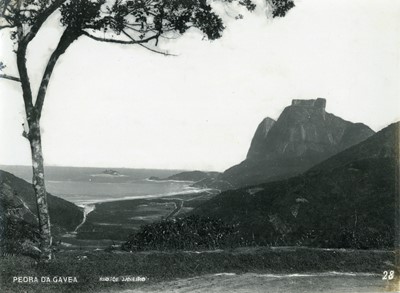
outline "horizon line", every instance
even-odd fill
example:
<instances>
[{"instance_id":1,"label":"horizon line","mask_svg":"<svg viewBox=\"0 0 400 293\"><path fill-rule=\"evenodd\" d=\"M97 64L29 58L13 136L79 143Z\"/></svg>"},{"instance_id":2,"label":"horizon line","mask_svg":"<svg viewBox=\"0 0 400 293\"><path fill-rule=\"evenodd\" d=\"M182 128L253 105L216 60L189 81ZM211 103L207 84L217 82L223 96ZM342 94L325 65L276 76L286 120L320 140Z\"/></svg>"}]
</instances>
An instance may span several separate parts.
<instances>
[{"instance_id":1,"label":"horizon line","mask_svg":"<svg viewBox=\"0 0 400 293\"><path fill-rule=\"evenodd\" d=\"M124 169L145 170L161 170L176 171L180 171L184 172L188 171L188 172L192 171L211 172L222 172L224 171L206 170L194 169L190 169L170 168L172 169L166 168L168 169L161 168L131 167L113 167L107 166L109 167L101 166L76 166L68 165L70 166L62 165L56 165L52 164L46 165L45 163L44 167L50 167L71 168L82 168L103 169ZM32 167L32 165L9 164L6 164L0 163L0 166L17 167Z\"/></svg>"}]
</instances>

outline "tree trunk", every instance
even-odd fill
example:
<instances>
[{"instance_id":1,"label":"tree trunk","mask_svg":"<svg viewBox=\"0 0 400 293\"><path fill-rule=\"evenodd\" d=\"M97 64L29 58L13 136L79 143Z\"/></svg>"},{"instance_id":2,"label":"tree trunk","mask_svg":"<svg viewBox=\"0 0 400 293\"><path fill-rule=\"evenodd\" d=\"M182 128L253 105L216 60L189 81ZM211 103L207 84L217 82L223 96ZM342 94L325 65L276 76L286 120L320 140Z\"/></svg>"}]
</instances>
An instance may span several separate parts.
<instances>
[{"instance_id":1,"label":"tree trunk","mask_svg":"<svg viewBox=\"0 0 400 293\"><path fill-rule=\"evenodd\" d=\"M33 173L33 177L32 181L36 197L40 237L40 247L41 253L40 258L45 261L52 259L52 249L51 251L52 240L50 226L50 220L47 201L47 194L45 186L43 157L42 152L41 137L39 121L30 122L29 129L29 133L28 138L30 143L32 160Z\"/></svg>"},{"instance_id":2,"label":"tree trunk","mask_svg":"<svg viewBox=\"0 0 400 293\"><path fill-rule=\"evenodd\" d=\"M33 106L32 97L32 93L26 65L26 58L27 46L32 39L36 35L36 31L31 38L25 37L19 44L17 54L17 62L24 100L26 116L29 128L29 133L24 132L24 136L27 137L30 143L33 172L33 177L32 181L36 197L38 216L40 239L41 260L52 260L52 252L51 250L52 240L50 228L50 220L47 201L47 196L44 177L44 169L41 140L40 125L40 119L47 89L53 70L58 59L66 50L83 32L81 31L76 31L76 28L67 27L63 33L56 48L51 55L44 72L35 103ZM18 29L22 30L22 26Z\"/></svg>"}]
</instances>

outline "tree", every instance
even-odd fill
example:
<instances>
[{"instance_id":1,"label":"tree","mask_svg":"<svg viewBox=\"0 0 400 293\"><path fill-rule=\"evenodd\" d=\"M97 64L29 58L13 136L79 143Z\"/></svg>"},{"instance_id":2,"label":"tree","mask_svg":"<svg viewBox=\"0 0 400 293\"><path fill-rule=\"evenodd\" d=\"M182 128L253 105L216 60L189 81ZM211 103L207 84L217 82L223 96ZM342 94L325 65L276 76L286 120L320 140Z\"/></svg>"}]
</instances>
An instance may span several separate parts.
<instances>
[{"instance_id":1,"label":"tree","mask_svg":"<svg viewBox=\"0 0 400 293\"><path fill-rule=\"evenodd\" d=\"M27 124L23 134L29 141L31 150L33 177L32 181L36 196L38 210L39 230L41 237L40 246L42 259L51 259L51 234L44 176L44 165L42 153L40 122L45 97L53 71L57 62L60 57L74 41L81 37L91 38L96 41L128 45L138 45L155 52L166 54L154 48L158 43L160 37L173 33L183 34L190 28L197 28L210 40L220 39L224 26L222 20L213 9L210 1L204 0L0 0L0 29L8 29L15 46L16 64L19 75L18 77L1 73L0 77L18 82L21 84ZM37 94L33 94L27 68L27 50L30 43L40 31L48 18L55 14L60 15L60 21L63 31L56 47L47 61ZM293 0L267 0L272 8L273 17L285 15L288 10L294 6ZM251 11L256 7L252 0L218 0L222 2L231 3L235 2ZM0 62L0 71L6 67Z\"/></svg>"}]
</instances>

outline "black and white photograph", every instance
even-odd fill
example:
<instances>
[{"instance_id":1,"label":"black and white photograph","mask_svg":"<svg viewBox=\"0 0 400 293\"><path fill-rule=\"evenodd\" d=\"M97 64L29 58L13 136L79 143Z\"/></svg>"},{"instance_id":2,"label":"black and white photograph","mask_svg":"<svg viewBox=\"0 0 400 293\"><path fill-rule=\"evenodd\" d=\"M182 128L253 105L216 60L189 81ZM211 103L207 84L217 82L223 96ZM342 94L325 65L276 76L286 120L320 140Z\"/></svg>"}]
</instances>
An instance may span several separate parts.
<instances>
[{"instance_id":1,"label":"black and white photograph","mask_svg":"<svg viewBox=\"0 0 400 293\"><path fill-rule=\"evenodd\" d=\"M140 292L251 293L363 293L400 292L400 0L0 0L0 292L11 293L133 293Z\"/></svg>"}]
</instances>

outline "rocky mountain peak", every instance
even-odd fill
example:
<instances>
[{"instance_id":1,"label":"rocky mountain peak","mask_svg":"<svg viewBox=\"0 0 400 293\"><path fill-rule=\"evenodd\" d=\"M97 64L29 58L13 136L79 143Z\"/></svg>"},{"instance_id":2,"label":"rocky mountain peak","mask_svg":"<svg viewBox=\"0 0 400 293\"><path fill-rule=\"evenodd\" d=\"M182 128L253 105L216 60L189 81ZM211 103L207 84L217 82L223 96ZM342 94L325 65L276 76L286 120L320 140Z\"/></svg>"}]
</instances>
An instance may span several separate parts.
<instances>
[{"instance_id":1,"label":"rocky mountain peak","mask_svg":"<svg viewBox=\"0 0 400 293\"><path fill-rule=\"evenodd\" d=\"M259 124L258 129L262 132L259 134L261 134L265 137L266 137L270 129L276 121L273 119L269 117L267 117L262 120L263 121Z\"/></svg>"},{"instance_id":2,"label":"rocky mountain peak","mask_svg":"<svg viewBox=\"0 0 400 293\"><path fill-rule=\"evenodd\" d=\"M287 106L276 121L269 118L264 119L259 125L253 138L245 161L225 171L222 175L223 179L239 186L249 184L260 183L279 178L285 178L304 171L317 163L345 149L366 139L375 132L362 123L352 123L325 111L326 105L326 100L322 98L303 100L293 99L291 105Z\"/></svg>"},{"instance_id":3,"label":"rocky mountain peak","mask_svg":"<svg viewBox=\"0 0 400 293\"><path fill-rule=\"evenodd\" d=\"M316 99L310 99L306 100L302 99L293 99L292 102L292 106L310 107L319 108L325 109L326 105L326 99L322 98L318 98Z\"/></svg>"},{"instance_id":4,"label":"rocky mountain peak","mask_svg":"<svg viewBox=\"0 0 400 293\"><path fill-rule=\"evenodd\" d=\"M276 121L271 118L267 117L265 117L258 126L254 135L247 155L247 159L258 158L263 151L263 147L268 134L273 125Z\"/></svg>"}]
</instances>

